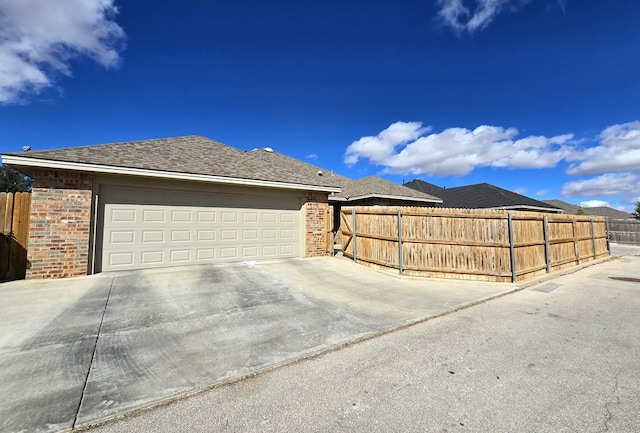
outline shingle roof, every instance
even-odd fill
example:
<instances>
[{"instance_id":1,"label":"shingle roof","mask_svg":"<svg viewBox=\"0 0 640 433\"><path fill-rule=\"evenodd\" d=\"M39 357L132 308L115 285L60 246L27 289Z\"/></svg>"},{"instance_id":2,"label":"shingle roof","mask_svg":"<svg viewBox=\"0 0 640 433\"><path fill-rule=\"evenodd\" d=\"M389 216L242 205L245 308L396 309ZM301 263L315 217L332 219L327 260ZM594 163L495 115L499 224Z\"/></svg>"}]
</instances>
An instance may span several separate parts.
<instances>
[{"instance_id":1,"label":"shingle roof","mask_svg":"<svg viewBox=\"0 0 640 433\"><path fill-rule=\"evenodd\" d=\"M49 150L4 154L22 158L80 164L90 167L101 166L147 170L185 174L191 174L326 187L337 187L343 190L336 196L344 199L364 195L373 195L396 196L400 198L412 198L418 201L439 201L438 198L405 187L375 176L356 181L297 159L275 152L268 148L256 149L246 152L223 144L202 136L188 136L65 148Z\"/></svg>"},{"instance_id":2,"label":"shingle roof","mask_svg":"<svg viewBox=\"0 0 640 433\"><path fill-rule=\"evenodd\" d=\"M544 200L544 202L552 205L562 209L566 212L565 213L574 215L578 213L577 212L579 208L579 206L568 203L560 200L554 200L556 199L552 200Z\"/></svg>"},{"instance_id":3,"label":"shingle roof","mask_svg":"<svg viewBox=\"0 0 640 433\"><path fill-rule=\"evenodd\" d=\"M372 194L373 191L377 195L386 196L400 197L408 199L427 200L441 202L440 198L426 193L409 188L403 185L399 185L377 176L369 176L351 182L351 185L345 185L344 191L348 193L351 198L360 197Z\"/></svg>"},{"instance_id":4,"label":"shingle roof","mask_svg":"<svg viewBox=\"0 0 640 433\"><path fill-rule=\"evenodd\" d=\"M355 180L346 177L294 158L273 151L269 152L262 149L257 149L247 153L264 163L269 167L286 167L287 171L303 174L306 176L318 176L319 171L323 174L320 177L331 185L335 185L341 187L342 191L335 196L346 200L354 198L369 195L393 197L419 201L424 201L439 202L440 198L399 185L377 176L371 176Z\"/></svg>"},{"instance_id":5,"label":"shingle roof","mask_svg":"<svg viewBox=\"0 0 640 433\"><path fill-rule=\"evenodd\" d=\"M438 196L443 199L442 207L455 208L512 208L535 209L547 209L557 213L560 209L550 204L524 196L490 184L486 183L450 188L441 188L435 185L417 179L405 184L405 186L418 189Z\"/></svg>"},{"instance_id":6,"label":"shingle roof","mask_svg":"<svg viewBox=\"0 0 640 433\"><path fill-rule=\"evenodd\" d=\"M607 217L611 219L629 219L634 217L629 213L609 207L584 207L583 209L585 215ZM571 204L560 200L555 199L553 200L545 200L544 202L555 206L564 209L566 214L577 214L580 206Z\"/></svg>"},{"instance_id":7,"label":"shingle roof","mask_svg":"<svg viewBox=\"0 0 640 433\"><path fill-rule=\"evenodd\" d=\"M198 135L180 137L65 148L59 149L9 154L19 157L78 163L92 165L99 165L170 172L217 176L235 178L325 186L333 186L328 179L320 177L315 173L297 170L292 170L288 167L269 164L258 158L251 152L245 152Z\"/></svg>"},{"instance_id":8,"label":"shingle roof","mask_svg":"<svg viewBox=\"0 0 640 433\"><path fill-rule=\"evenodd\" d=\"M445 188L439 187L430 183L417 179L411 181L404 184L404 186L429 194L431 194L443 198L445 192Z\"/></svg>"}]
</instances>

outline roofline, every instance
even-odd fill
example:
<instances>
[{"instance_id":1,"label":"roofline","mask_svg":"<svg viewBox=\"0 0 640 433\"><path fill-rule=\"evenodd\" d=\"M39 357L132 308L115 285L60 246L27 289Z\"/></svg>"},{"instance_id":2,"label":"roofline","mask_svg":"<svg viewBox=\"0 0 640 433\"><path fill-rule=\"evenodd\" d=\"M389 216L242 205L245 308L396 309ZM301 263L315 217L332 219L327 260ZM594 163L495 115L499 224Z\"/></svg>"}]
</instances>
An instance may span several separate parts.
<instances>
[{"instance_id":1,"label":"roofline","mask_svg":"<svg viewBox=\"0 0 640 433\"><path fill-rule=\"evenodd\" d=\"M503 206L487 208L485 209L508 210L513 210L526 209L540 211L544 211L558 213L564 213L565 211L560 208L551 208L535 206L525 205L514 205L510 206Z\"/></svg>"},{"instance_id":2,"label":"roofline","mask_svg":"<svg viewBox=\"0 0 640 433\"><path fill-rule=\"evenodd\" d=\"M105 174L111 174L169 179L191 181L200 181L214 183L261 187L266 187L286 189L314 191L331 192L339 193L343 190L338 187L298 184L273 181L258 180L217 176L174 172L157 170L110 166L106 165L81 163L24 157L2 154L3 164L23 166L67 170L71 170Z\"/></svg>"},{"instance_id":3,"label":"roofline","mask_svg":"<svg viewBox=\"0 0 640 433\"><path fill-rule=\"evenodd\" d=\"M377 194L368 194L360 196L356 196L347 198L346 201L353 201L371 198L379 198L399 200L412 201L426 202L435 203L443 203L442 199L435 198L433 199L412 197L391 195L381 194Z\"/></svg>"}]
</instances>

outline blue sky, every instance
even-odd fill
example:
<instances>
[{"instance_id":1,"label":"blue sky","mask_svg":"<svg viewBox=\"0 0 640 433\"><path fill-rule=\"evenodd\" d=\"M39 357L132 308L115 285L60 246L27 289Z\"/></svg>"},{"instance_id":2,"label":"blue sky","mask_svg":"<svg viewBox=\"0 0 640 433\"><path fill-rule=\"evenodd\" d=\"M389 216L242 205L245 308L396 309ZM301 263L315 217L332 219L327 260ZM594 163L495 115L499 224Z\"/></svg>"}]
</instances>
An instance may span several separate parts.
<instances>
[{"instance_id":1,"label":"blue sky","mask_svg":"<svg viewBox=\"0 0 640 433\"><path fill-rule=\"evenodd\" d=\"M0 152L14 152L29 144L34 150L132 140L200 134L244 150L265 146L353 178L377 174L399 183L417 178L446 187L486 182L539 199L559 198L572 203L605 204L631 211L640 191L640 1L551 0L319 1L193 0L188 2L135 0L0 0Z\"/></svg>"}]
</instances>

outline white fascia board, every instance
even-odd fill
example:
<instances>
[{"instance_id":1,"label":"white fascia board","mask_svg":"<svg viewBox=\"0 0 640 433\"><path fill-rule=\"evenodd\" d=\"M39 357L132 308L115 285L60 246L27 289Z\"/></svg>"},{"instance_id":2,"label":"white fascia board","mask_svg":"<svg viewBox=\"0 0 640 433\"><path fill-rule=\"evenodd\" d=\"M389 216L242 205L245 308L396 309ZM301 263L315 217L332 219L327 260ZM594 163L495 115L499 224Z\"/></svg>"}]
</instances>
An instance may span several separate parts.
<instances>
[{"instance_id":1,"label":"white fascia board","mask_svg":"<svg viewBox=\"0 0 640 433\"><path fill-rule=\"evenodd\" d=\"M523 210L542 211L556 213L564 213L564 210L560 209L555 209L543 207L530 206L524 205L515 205L513 206L508 206L488 208L486 209L503 210Z\"/></svg>"},{"instance_id":2,"label":"white fascia board","mask_svg":"<svg viewBox=\"0 0 640 433\"><path fill-rule=\"evenodd\" d=\"M194 181L261 187L312 191L331 192L339 193L343 190L338 187L322 186L270 181L236 178L208 175L172 172L166 171L144 169L80 163L32 158L26 158L10 155L2 155L3 163L10 165L89 172L95 173L120 175L146 177L190 181Z\"/></svg>"},{"instance_id":3,"label":"white fascia board","mask_svg":"<svg viewBox=\"0 0 640 433\"><path fill-rule=\"evenodd\" d=\"M414 201L434 203L440 203L444 202L440 199L435 198L435 199L420 198L390 195L376 194L368 194L366 195L350 197L346 201L353 201L371 198L375 198L390 199L399 200Z\"/></svg>"}]
</instances>

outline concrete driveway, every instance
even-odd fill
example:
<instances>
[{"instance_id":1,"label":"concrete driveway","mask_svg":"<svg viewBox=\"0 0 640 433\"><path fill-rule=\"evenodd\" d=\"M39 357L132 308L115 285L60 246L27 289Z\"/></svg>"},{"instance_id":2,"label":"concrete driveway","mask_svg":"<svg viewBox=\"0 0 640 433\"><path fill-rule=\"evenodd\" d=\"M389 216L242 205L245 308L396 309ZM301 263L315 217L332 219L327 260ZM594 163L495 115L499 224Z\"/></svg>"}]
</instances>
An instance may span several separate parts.
<instances>
[{"instance_id":1,"label":"concrete driveway","mask_svg":"<svg viewBox=\"0 0 640 433\"><path fill-rule=\"evenodd\" d=\"M517 285L447 280L400 278L370 269L341 258L322 258L205 266L113 273L55 281L20 281L0 284L0 432L51 432L67 430L110 418L134 409L156 404L206 389L215 385L280 365L515 290Z\"/></svg>"}]
</instances>

